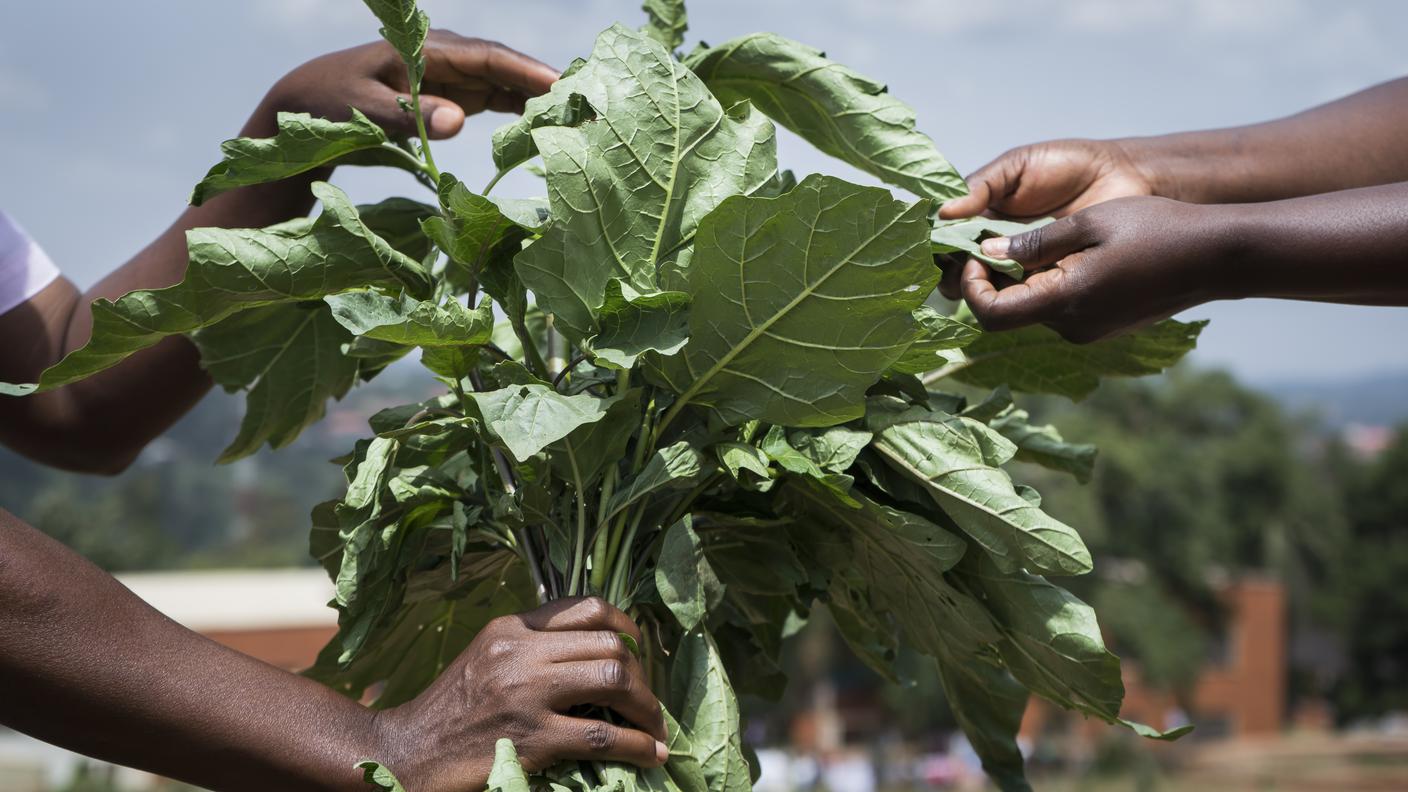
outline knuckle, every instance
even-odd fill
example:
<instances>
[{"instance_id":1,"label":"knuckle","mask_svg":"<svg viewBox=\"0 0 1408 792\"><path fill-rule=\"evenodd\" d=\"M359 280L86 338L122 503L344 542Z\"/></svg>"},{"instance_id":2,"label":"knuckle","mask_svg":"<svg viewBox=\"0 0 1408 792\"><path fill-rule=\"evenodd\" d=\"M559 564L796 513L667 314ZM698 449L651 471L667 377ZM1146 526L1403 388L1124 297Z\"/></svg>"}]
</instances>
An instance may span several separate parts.
<instances>
[{"instance_id":1,"label":"knuckle","mask_svg":"<svg viewBox=\"0 0 1408 792\"><path fill-rule=\"evenodd\" d=\"M517 642L507 638L497 636L490 639L485 646L485 656L491 660L499 661L508 659L516 654L518 649Z\"/></svg>"},{"instance_id":2,"label":"knuckle","mask_svg":"<svg viewBox=\"0 0 1408 792\"><path fill-rule=\"evenodd\" d=\"M1046 235L1046 229L1050 226L1041 226L1011 238L1010 242L1009 255L1014 259L1020 261L1039 260L1041 256L1043 241Z\"/></svg>"},{"instance_id":3,"label":"knuckle","mask_svg":"<svg viewBox=\"0 0 1408 792\"><path fill-rule=\"evenodd\" d=\"M600 684L607 690L621 692L629 691L632 686L632 678L627 664L619 659L612 659L602 661L598 670Z\"/></svg>"},{"instance_id":4,"label":"knuckle","mask_svg":"<svg viewBox=\"0 0 1408 792\"><path fill-rule=\"evenodd\" d=\"M594 752L604 752L609 751L615 746L616 740L615 732L605 722L594 722L587 725L583 734L586 745Z\"/></svg>"},{"instance_id":5,"label":"knuckle","mask_svg":"<svg viewBox=\"0 0 1408 792\"><path fill-rule=\"evenodd\" d=\"M616 633L603 631L600 635L600 642L601 656L616 661L625 662L631 659L632 655L622 639Z\"/></svg>"},{"instance_id":6,"label":"knuckle","mask_svg":"<svg viewBox=\"0 0 1408 792\"><path fill-rule=\"evenodd\" d=\"M604 620L608 618L613 608L603 598L596 596L591 596L582 600L580 606L583 610L584 615L591 620Z\"/></svg>"},{"instance_id":7,"label":"knuckle","mask_svg":"<svg viewBox=\"0 0 1408 792\"><path fill-rule=\"evenodd\" d=\"M1063 219L1072 235L1078 239L1085 239L1095 231L1099 221L1101 211L1081 211L1073 214Z\"/></svg>"}]
</instances>

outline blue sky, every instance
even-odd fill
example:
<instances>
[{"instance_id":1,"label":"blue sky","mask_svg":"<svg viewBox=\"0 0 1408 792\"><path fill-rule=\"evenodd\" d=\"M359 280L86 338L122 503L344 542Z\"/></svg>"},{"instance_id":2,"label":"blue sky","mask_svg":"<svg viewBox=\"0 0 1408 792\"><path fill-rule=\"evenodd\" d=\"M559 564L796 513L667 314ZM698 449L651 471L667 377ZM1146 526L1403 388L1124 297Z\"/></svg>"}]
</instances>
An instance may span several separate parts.
<instances>
[{"instance_id":1,"label":"blue sky","mask_svg":"<svg viewBox=\"0 0 1408 792\"><path fill-rule=\"evenodd\" d=\"M1010 146L1052 137L1146 135L1274 118L1408 72L1408 4L1386 0L927 0L695 0L690 39L716 41L754 30L772 30L825 49L832 57L882 81L917 110L921 126L962 171L973 170ZM75 281L87 285L142 246L179 212L191 186L216 159L218 142L235 133L268 86L291 67L322 52L363 42L375 36L373 20L357 0L246 0L221 3L157 0L130 3L50 0L8 6L0 22L0 205L20 218ZM1408 319L1408 310L1246 300L1200 307L1188 316L1213 319L1198 357L1258 381L1348 376L1386 369L1408 370ZM429 0L423 4L438 26L505 42L559 66L588 51L595 33L617 19L636 25L639 4L631 0ZM489 176L487 136L504 117L474 119L459 139L436 148L441 166L476 184ZM335 179L362 201L419 189L401 174L346 170ZM802 173L819 170L865 179L788 138L780 146L784 164ZM531 177L507 182L505 192L534 193Z\"/></svg>"}]
</instances>

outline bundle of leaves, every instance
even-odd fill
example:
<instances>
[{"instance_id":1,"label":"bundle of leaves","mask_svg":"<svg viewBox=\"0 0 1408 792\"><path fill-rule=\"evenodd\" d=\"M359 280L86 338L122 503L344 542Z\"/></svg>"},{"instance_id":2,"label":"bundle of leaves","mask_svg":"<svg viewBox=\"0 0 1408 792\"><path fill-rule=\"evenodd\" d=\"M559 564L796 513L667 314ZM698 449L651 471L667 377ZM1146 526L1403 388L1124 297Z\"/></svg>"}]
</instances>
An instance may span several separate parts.
<instances>
[{"instance_id":1,"label":"bundle of leaves","mask_svg":"<svg viewBox=\"0 0 1408 792\"><path fill-rule=\"evenodd\" d=\"M677 56L686 26L682 2L650 0L643 29L612 25L521 118L495 133L492 154L500 175L540 157L548 198L511 200L476 192L436 167L425 139L397 143L358 112L345 123L285 114L274 139L230 141L193 201L339 163L401 166L435 191L433 204L397 198L357 207L333 185L314 183L322 214L260 230L199 229L189 233L190 268L182 284L95 303L93 341L44 374L38 387L53 388L99 371L171 334L189 334L217 383L247 393L247 414L225 461L286 444L323 415L325 404L412 352L446 390L438 398L381 411L346 461L347 495L314 510L311 549L335 580L340 629L309 674L348 695L394 706L424 690L488 620L560 596L599 595L633 615L647 639L638 649L671 718L671 760L659 770L574 762L530 780L502 742L491 789L747 791L753 775L740 736L736 690L775 696L785 683L777 663L782 643L824 602L852 649L878 673L898 681L891 663L902 643L931 657L954 713L993 779L1005 790L1027 789L1015 736L1029 693L1114 724L1123 694L1118 659L1106 650L1092 609L1049 579L1091 571L1082 539L1003 469L1015 459L1089 477L1095 449L1069 442L1013 405L1012 390L1083 397L1104 377L1153 374L1191 350L1201 325L1166 322L1116 340L1076 347L1045 328L984 334L961 308L951 315L932 307L941 265L975 254L980 237L1022 228L991 220L936 222L936 203L965 193L965 183L885 87L787 38L760 33ZM774 123L916 199L822 174L797 180L777 168ZM411 0L367 0L418 86L427 21ZM975 402L941 390L951 381L992 391ZM391 768L371 767L368 778L391 788Z\"/></svg>"}]
</instances>

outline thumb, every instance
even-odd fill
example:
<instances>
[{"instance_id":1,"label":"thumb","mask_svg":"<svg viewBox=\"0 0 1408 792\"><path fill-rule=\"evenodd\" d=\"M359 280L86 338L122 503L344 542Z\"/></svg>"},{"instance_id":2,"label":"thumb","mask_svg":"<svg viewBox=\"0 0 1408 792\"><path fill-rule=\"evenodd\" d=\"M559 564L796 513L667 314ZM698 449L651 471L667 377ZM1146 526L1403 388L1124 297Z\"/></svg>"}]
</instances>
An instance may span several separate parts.
<instances>
[{"instance_id":1,"label":"thumb","mask_svg":"<svg viewBox=\"0 0 1408 792\"><path fill-rule=\"evenodd\" d=\"M450 138L459 133L463 127L466 119L466 114L463 108L455 102L441 97L421 95L421 110L424 118L428 136L432 139L438 140Z\"/></svg>"},{"instance_id":2,"label":"thumb","mask_svg":"<svg viewBox=\"0 0 1408 792\"><path fill-rule=\"evenodd\" d=\"M976 216L996 207L1019 184L1024 160L1014 152L1009 152L968 176L966 180L970 193L945 202L940 206L939 215L940 219L956 219Z\"/></svg>"},{"instance_id":3,"label":"thumb","mask_svg":"<svg viewBox=\"0 0 1408 792\"><path fill-rule=\"evenodd\" d=\"M1089 246L1094 242L1087 230L1087 224L1083 222L1078 213L1016 235L985 240L980 244L983 255L996 259L1017 261L1027 269L1035 269L1051 265Z\"/></svg>"},{"instance_id":4,"label":"thumb","mask_svg":"<svg viewBox=\"0 0 1408 792\"><path fill-rule=\"evenodd\" d=\"M415 138L418 134L416 119L411 110L410 96L380 85L374 99L359 103L359 108L392 137L398 139ZM438 96L422 95L420 108L428 136L432 139L443 139L452 137L460 131L465 122L465 111L453 101Z\"/></svg>"}]
</instances>

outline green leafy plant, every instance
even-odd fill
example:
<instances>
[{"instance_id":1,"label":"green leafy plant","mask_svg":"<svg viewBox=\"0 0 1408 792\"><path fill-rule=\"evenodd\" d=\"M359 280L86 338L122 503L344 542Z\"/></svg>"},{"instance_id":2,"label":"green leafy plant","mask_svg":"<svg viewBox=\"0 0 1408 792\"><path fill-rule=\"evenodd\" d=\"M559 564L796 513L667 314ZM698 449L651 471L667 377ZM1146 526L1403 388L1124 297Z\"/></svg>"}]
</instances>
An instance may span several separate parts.
<instances>
[{"instance_id":1,"label":"green leafy plant","mask_svg":"<svg viewBox=\"0 0 1408 792\"><path fill-rule=\"evenodd\" d=\"M855 652L886 678L902 642L932 657L952 710L1001 788L1027 789L1015 736L1029 693L1112 723L1120 722L1120 663L1105 647L1092 609L1047 578L1088 573L1092 560L1076 531L1041 509L1040 497L1003 468L1018 459L1088 478L1095 449L1069 442L1013 405L1011 390L1084 396L1104 377L1157 373L1191 349L1202 325L1167 322L1117 340L1075 347L1043 327L988 335L965 313L937 309L938 266L977 252L980 237L1022 228L990 220L936 222L936 203L965 193L965 183L885 87L779 35L754 34L678 57L687 23L682 2L649 0L644 29L614 26L492 142L498 176L480 193L437 169L426 140L395 142L360 113L345 123L285 114L274 139L230 141L192 200L334 164L382 164L404 168L435 191L432 204L398 198L359 207L329 183L314 184L322 214L260 230L192 230L189 274L180 285L94 304L94 339L24 389L56 387L94 373L171 334L189 334L218 384L247 393L247 415L224 460L287 444L353 386L413 351L446 391L434 399L381 411L346 461L347 495L314 510L311 549L335 580L340 630L308 674L344 693L391 707L420 693L489 619L559 596L600 595L633 615L647 639L638 649L671 718L671 761L659 770L573 763L528 779L507 742L501 744L491 790L750 790L735 689L775 696L784 682L776 661L783 641L823 602ZM774 123L916 199L820 174L798 180L776 166ZM367 0L418 86L427 21L411 0ZM547 199L489 197L504 173L540 157ZM949 381L992 390L975 402L942 390ZM396 790L391 768L367 764L368 782Z\"/></svg>"}]
</instances>

